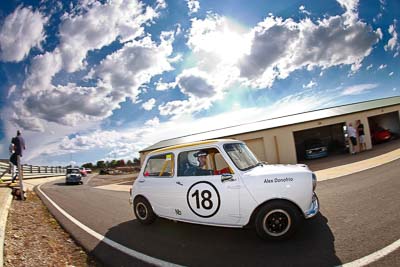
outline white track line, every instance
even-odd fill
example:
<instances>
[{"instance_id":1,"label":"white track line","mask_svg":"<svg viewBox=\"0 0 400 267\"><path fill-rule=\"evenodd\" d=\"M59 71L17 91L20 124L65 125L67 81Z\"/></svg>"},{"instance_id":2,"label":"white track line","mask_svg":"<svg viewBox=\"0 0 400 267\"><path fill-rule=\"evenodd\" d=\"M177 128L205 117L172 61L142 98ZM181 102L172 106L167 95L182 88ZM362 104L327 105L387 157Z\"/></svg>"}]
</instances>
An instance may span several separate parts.
<instances>
[{"instance_id":1,"label":"white track line","mask_svg":"<svg viewBox=\"0 0 400 267\"><path fill-rule=\"evenodd\" d=\"M370 264L384 257L398 249L400 246L400 239L391 244L371 254L359 259L355 260L352 262L341 265L341 266L346 267L356 267L365 266Z\"/></svg>"},{"instance_id":2,"label":"white track line","mask_svg":"<svg viewBox=\"0 0 400 267\"><path fill-rule=\"evenodd\" d=\"M96 232L80 222L62 209L41 190L41 185L37 188L55 208L59 210L62 214L74 223L83 230L94 237L100 241L104 242L109 245L116 249L121 251L133 257L141 260L145 262L159 266L181 266L175 264L164 261L158 259L144 254L126 247ZM386 256L400 247L400 239L391 244L371 254L364 257L345 264L339 266L346 267L356 267L365 266L374 262Z\"/></svg>"},{"instance_id":3,"label":"white track line","mask_svg":"<svg viewBox=\"0 0 400 267\"><path fill-rule=\"evenodd\" d=\"M118 243L96 232L83 224L65 211L60 207L41 190L41 186L39 184L38 189L43 196L62 214L68 219L80 228L98 240L105 243L110 246L126 254L135 258L154 265L161 266L175 267L181 266L149 256L137 251L133 250Z\"/></svg>"}]
</instances>

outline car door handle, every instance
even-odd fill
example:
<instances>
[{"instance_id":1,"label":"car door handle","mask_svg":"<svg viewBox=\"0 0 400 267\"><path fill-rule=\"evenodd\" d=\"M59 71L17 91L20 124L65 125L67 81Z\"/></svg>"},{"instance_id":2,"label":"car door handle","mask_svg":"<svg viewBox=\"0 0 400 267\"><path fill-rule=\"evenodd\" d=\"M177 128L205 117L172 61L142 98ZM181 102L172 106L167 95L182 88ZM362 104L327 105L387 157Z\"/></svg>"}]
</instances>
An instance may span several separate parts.
<instances>
[{"instance_id":1,"label":"car door handle","mask_svg":"<svg viewBox=\"0 0 400 267\"><path fill-rule=\"evenodd\" d=\"M221 182L224 182L231 181L229 182L236 181L236 179L234 179L232 174L222 174L221 177Z\"/></svg>"},{"instance_id":2,"label":"car door handle","mask_svg":"<svg viewBox=\"0 0 400 267\"><path fill-rule=\"evenodd\" d=\"M183 184L179 181L177 181L176 184L183 186Z\"/></svg>"},{"instance_id":3,"label":"car door handle","mask_svg":"<svg viewBox=\"0 0 400 267\"><path fill-rule=\"evenodd\" d=\"M146 181L144 180L138 180L139 183L144 183Z\"/></svg>"}]
</instances>

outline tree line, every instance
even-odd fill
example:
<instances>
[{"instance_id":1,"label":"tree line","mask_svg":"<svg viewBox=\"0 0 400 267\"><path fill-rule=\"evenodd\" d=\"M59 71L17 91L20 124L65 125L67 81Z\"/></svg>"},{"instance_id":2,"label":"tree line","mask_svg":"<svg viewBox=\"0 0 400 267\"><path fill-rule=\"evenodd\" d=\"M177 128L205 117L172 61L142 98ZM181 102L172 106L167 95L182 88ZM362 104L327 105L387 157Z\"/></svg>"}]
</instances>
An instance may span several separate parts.
<instances>
[{"instance_id":1,"label":"tree line","mask_svg":"<svg viewBox=\"0 0 400 267\"><path fill-rule=\"evenodd\" d=\"M118 160L105 161L101 160L102 161L97 161L96 164L90 163L88 163L82 164L82 167L87 168L97 168L99 169L108 168L123 167L140 166L140 160L137 158L132 159L134 160L129 160L125 161L124 159Z\"/></svg>"}]
</instances>

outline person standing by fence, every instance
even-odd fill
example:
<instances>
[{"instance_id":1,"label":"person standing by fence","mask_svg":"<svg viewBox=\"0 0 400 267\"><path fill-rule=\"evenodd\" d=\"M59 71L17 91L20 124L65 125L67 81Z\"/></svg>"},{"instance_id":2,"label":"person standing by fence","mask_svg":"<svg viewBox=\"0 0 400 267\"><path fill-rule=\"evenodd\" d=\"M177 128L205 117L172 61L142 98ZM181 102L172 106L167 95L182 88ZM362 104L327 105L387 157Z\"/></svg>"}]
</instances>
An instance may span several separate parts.
<instances>
[{"instance_id":1,"label":"person standing by fence","mask_svg":"<svg viewBox=\"0 0 400 267\"><path fill-rule=\"evenodd\" d=\"M26 149L25 144L25 142L22 136L21 137L21 133L18 129L17 134L17 136L13 139L14 143L13 142L14 146L15 152L17 159L18 174L19 180L19 184L21 192L21 199L24 200L25 200L23 180L23 172L21 164L21 158L23 154L23 150L25 150Z\"/></svg>"},{"instance_id":2,"label":"person standing by fence","mask_svg":"<svg viewBox=\"0 0 400 267\"><path fill-rule=\"evenodd\" d=\"M18 175L17 166L18 168L17 157L17 156L15 152L15 149L16 137L13 137L10 144L9 149L10 155L9 164L11 172L11 183L14 183Z\"/></svg>"}]
</instances>

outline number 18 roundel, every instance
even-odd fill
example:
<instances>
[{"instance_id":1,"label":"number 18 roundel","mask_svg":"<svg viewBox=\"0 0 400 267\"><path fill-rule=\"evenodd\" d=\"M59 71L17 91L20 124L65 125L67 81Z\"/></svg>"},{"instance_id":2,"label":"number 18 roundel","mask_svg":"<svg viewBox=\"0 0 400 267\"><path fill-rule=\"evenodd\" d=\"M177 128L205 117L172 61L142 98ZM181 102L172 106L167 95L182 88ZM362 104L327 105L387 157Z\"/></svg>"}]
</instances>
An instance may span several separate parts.
<instances>
[{"instance_id":1,"label":"number 18 roundel","mask_svg":"<svg viewBox=\"0 0 400 267\"><path fill-rule=\"evenodd\" d=\"M209 218L213 216L218 212L220 205L220 197L218 192L215 186L209 182L205 181L201 181L192 185L189 189L187 193L187 201L188 205L192 212L196 214L197 216L205 218Z\"/></svg>"}]
</instances>

